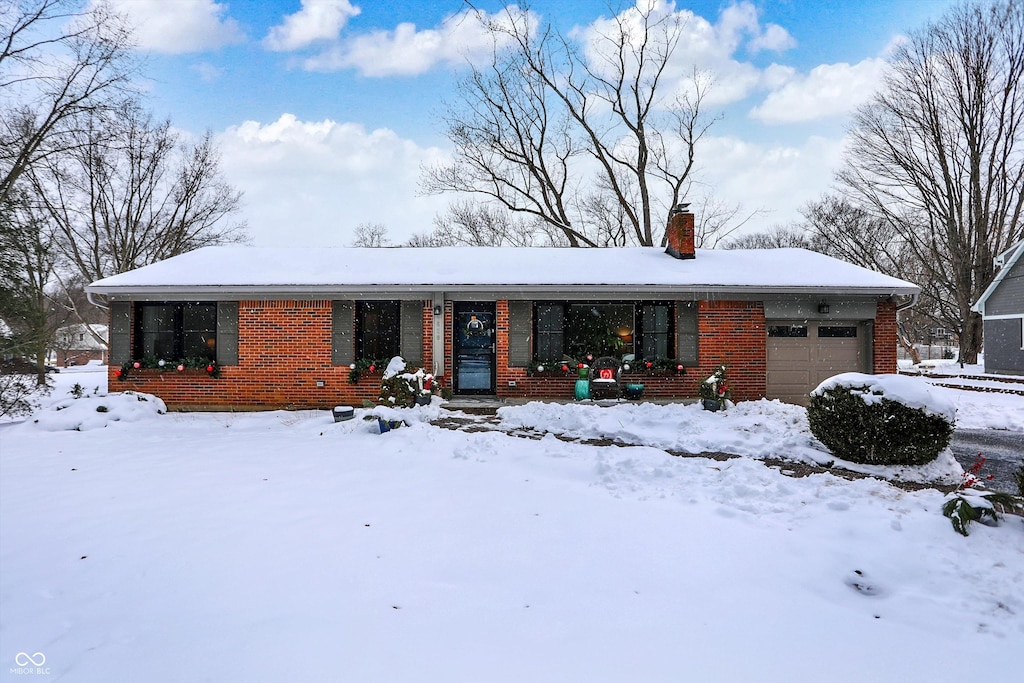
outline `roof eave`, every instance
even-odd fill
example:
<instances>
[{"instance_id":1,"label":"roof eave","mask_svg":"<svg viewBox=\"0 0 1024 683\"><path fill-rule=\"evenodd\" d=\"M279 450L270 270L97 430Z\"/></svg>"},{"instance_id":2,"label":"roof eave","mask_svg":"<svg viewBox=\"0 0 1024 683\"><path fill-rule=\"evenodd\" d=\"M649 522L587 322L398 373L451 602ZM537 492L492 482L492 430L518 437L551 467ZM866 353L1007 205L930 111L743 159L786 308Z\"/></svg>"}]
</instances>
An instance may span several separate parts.
<instances>
[{"instance_id":1,"label":"roof eave","mask_svg":"<svg viewBox=\"0 0 1024 683\"><path fill-rule=\"evenodd\" d=\"M1007 274L1014 266L1024 252L1024 241L1016 243L993 260L996 264L1001 266L999 270L990 284L974 304L972 305L971 310L985 316L985 305L989 297L993 294ZM1005 261L1005 256L1012 253L1009 261Z\"/></svg>"},{"instance_id":2,"label":"roof eave","mask_svg":"<svg viewBox=\"0 0 1024 683\"><path fill-rule=\"evenodd\" d=\"M920 289L915 286L756 286L752 285L658 284L478 284L436 283L430 284L324 285L270 285L248 286L242 285L220 286L205 285L184 287L167 285L147 286L105 286L89 285L85 288L91 293L125 298L146 297L200 298L207 296L222 298L229 295L265 297L279 295L312 297L361 293L366 294L401 291L431 294L441 291L453 291L475 292L501 290L523 293L548 293L556 291L582 292L595 294L661 292L695 293L715 295L743 294L839 296L848 295L875 296L907 296L919 293Z\"/></svg>"}]
</instances>

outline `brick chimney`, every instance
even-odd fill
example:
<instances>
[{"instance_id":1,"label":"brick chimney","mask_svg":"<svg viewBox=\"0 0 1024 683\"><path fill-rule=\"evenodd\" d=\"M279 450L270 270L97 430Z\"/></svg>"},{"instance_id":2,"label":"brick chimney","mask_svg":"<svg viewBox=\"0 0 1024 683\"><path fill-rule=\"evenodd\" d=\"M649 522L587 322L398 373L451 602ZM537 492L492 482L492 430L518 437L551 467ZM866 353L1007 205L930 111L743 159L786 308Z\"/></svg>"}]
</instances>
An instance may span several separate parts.
<instances>
[{"instance_id":1,"label":"brick chimney","mask_svg":"<svg viewBox=\"0 0 1024 683\"><path fill-rule=\"evenodd\" d=\"M668 224L666 229L667 237L667 244L666 253L678 259L695 259L695 231L694 214L688 211L689 204L679 204L670 211Z\"/></svg>"}]
</instances>

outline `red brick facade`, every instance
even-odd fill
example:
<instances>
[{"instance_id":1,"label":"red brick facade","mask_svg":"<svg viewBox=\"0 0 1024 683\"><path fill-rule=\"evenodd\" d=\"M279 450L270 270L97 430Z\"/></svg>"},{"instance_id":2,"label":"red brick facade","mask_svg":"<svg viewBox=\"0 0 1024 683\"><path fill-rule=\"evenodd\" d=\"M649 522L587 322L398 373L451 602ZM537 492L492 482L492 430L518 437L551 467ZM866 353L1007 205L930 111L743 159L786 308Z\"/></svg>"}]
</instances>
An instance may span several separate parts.
<instances>
[{"instance_id":1,"label":"red brick facade","mask_svg":"<svg viewBox=\"0 0 1024 683\"><path fill-rule=\"evenodd\" d=\"M110 367L109 385L112 391L120 388L152 393L162 398L170 409L212 409L329 408L339 404L360 405L363 399L372 400L377 397L383 368L373 373L364 373L357 384L349 382L349 365L332 366L331 330L332 326L332 302L325 300L279 300L275 301L240 301L238 317L238 365L221 366L219 379L210 377L202 370L169 371L147 370L131 370L123 381L115 377L118 367ZM431 308L424 304L424 360L430 362Z\"/></svg>"},{"instance_id":2,"label":"red brick facade","mask_svg":"<svg viewBox=\"0 0 1024 683\"><path fill-rule=\"evenodd\" d=\"M115 376L118 367L110 367L110 390L129 389L157 394L173 409L328 408L338 404L358 405L365 399L376 399L381 372L365 373L355 385L349 382L350 367L332 365L332 302L327 300L282 300L278 301L240 301L238 316L238 365L222 366L220 378L211 378L203 370L168 371L132 370L123 382ZM684 372L660 375L626 374L626 382L645 384L645 398L696 398L699 383L721 364L727 365L734 400L749 400L766 396L766 334L764 308L760 301L700 301L698 308L698 366L685 368ZM496 393L500 398L572 398L576 377L529 376L525 367L511 367L509 347L509 301L496 301ZM896 372L896 304L884 301L878 304L874 328L874 372ZM444 307L444 385L451 387L453 306L449 300ZM423 364L432 369L433 325L432 301L423 301Z\"/></svg>"},{"instance_id":3,"label":"red brick facade","mask_svg":"<svg viewBox=\"0 0 1024 683\"><path fill-rule=\"evenodd\" d=\"M884 301L877 304L873 335L873 362L872 373L878 374L897 373L897 347L898 343L897 330L896 302Z\"/></svg>"},{"instance_id":4,"label":"red brick facade","mask_svg":"<svg viewBox=\"0 0 1024 683\"><path fill-rule=\"evenodd\" d=\"M731 394L734 400L750 400L764 397L766 390L766 331L764 310L761 302L733 301L703 301L699 303L698 324L699 338L700 380L710 376L716 367L722 364L726 365L731 388Z\"/></svg>"}]
</instances>

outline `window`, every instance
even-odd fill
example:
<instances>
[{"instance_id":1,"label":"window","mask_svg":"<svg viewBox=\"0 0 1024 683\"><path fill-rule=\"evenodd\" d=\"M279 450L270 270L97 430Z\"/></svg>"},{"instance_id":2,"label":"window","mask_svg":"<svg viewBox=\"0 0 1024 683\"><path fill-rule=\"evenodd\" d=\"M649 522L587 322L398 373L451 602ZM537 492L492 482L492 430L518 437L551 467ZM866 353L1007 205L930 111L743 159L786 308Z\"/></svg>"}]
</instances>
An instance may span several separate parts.
<instances>
[{"instance_id":1,"label":"window","mask_svg":"<svg viewBox=\"0 0 1024 683\"><path fill-rule=\"evenodd\" d=\"M135 357L177 360L189 358L203 358L212 360L216 358L217 308L216 303L164 303L160 304L137 304L136 320Z\"/></svg>"},{"instance_id":2,"label":"window","mask_svg":"<svg viewBox=\"0 0 1024 683\"><path fill-rule=\"evenodd\" d=\"M672 348L672 310L666 302L640 305L639 330L640 342L639 346L641 358L649 359L673 357Z\"/></svg>"},{"instance_id":3,"label":"window","mask_svg":"<svg viewBox=\"0 0 1024 683\"><path fill-rule=\"evenodd\" d=\"M558 360L564 355L564 334L563 330L564 308L562 304L537 304L535 309L536 331L536 340L535 357L542 360Z\"/></svg>"},{"instance_id":4,"label":"window","mask_svg":"<svg viewBox=\"0 0 1024 683\"><path fill-rule=\"evenodd\" d=\"M538 360L555 360L564 357L581 358L589 354L596 356L659 358L674 357L674 306L669 303L579 303L546 302L534 304L534 358Z\"/></svg>"},{"instance_id":5,"label":"window","mask_svg":"<svg viewBox=\"0 0 1024 683\"><path fill-rule=\"evenodd\" d=\"M857 338L857 329L856 325L848 326L828 326L820 325L818 328L818 338Z\"/></svg>"},{"instance_id":6,"label":"window","mask_svg":"<svg viewBox=\"0 0 1024 683\"><path fill-rule=\"evenodd\" d=\"M808 330L807 325L770 325L768 328L768 337L806 338Z\"/></svg>"},{"instance_id":7,"label":"window","mask_svg":"<svg viewBox=\"0 0 1024 683\"><path fill-rule=\"evenodd\" d=\"M376 360L394 357L400 354L400 329L401 307L399 301L362 301L357 303L356 311L357 344L356 353L358 359Z\"/></svg>"},{"instance_id":8,"label":"window","mask_svg":"<svg viewBox=\"0 0 1024 683\"><path fill-rule=\"evenodd\" d=\"M634 353L633 340L635 321L634 304L573 304L567 306L565 329L566 354L574 358L580 358L592 353L595 357L606 356L620 357Z\"/></svg>"}]
</instances>

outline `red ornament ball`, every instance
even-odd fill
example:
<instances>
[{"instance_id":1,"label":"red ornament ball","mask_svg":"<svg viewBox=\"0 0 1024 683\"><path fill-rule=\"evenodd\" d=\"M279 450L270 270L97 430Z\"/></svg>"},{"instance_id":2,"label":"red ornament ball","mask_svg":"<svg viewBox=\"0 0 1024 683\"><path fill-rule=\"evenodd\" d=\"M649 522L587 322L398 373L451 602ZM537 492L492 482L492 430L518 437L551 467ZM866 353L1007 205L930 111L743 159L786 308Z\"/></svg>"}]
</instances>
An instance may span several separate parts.
<instances>
[{"instance_id":1,"label":"red ornament ball","mask_svg":"<svg viewBox=\"0 0 1024 683\"><path fill-rule=\"evenodd\" d=\"M183 364L179 364L176 369L180 372L184 370L185 368Z\"/></svg>"},{"instance_id":2,"label":"red ornament ball","mask_svg":"<svg viewBox=\"0 0 1024 683\"><path fill-rule=\"evenodd\" d=\"M563 372L567 372L569 369L567 365L563 364L561 368Z\"/></svg>"},{"instance_id":3,"label":"red ornament ball","mask_svg":"<svg viewBox=\"0 0 1024 683\"><path fill-rule=\"evenodd\" d=\"M119 369L115 371L115 375L116 377L120 377L123 375L123 371Z\"/></svg>"},{"instance_id":4,"label":"red ornament ball","mask_svg":"<svg viewBox=\"0 0 1024 683\"><path fill-rule=\"evenodd\" d=\"M133 366L135 369L139 369L141 366L140 362L135 362L134 361Z\"/></svg>"},{"instance_id":5,"label":"red ornament ball","mask_svg":"<svg viewBox=\"0 0 1024 683\"><path fill-rule=\"evenodd\" d=\"M583 363L579 363L577 367L579 368L577 369L581 369L585 367Z\"/></svg>"},{"instance_id":6,"label":"red ornament ball","mask_svg":"<svg viewBox=\"0 0 1024 683\"><path fill-rule=\"evenodd\" d=\"M649 361L648 360L645 364L647 368L651 368L653 365L653 363Z\"/></svg>"},{"instance_id":7,"label":"red ornament ball","mask_svg":"<svg viewBox=\"0 0 1024 683\"><path fill-rule=\"evenodd\" d=\"M376 369L375 365L370 365L368 369L369 372L374 372Z\"/></svg>"},{"instance_id":8,"label":"red ornament ball","mask_svg":"<svg viewBox=\"0 0 1024 683\"><path fill-rule=\"evenodd\" d=\"M212 373L214 369L215 368L211 365L208 365L206 369L206 370L208 373Z\"/></svg>"},{"instance_id":9,"label":"red ornament ball","mask_svg":"<svg viewBox=\"0 0 1024 683\"><path fill-rule=\"evenodd\" d=\"M684 367L682 364L680 364L676 366L677 371L683 371Z\"/></svg>"}]
</instances>

